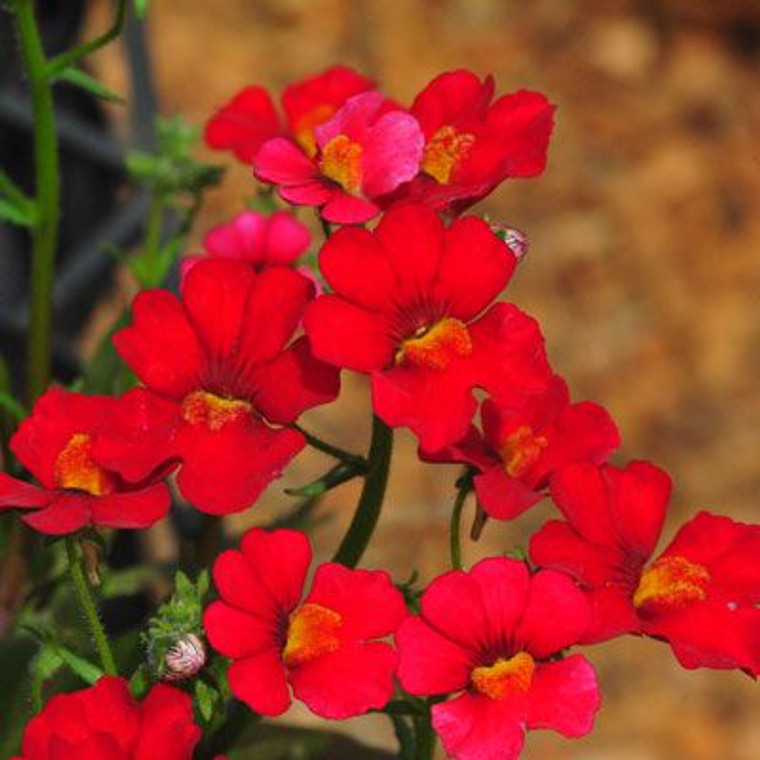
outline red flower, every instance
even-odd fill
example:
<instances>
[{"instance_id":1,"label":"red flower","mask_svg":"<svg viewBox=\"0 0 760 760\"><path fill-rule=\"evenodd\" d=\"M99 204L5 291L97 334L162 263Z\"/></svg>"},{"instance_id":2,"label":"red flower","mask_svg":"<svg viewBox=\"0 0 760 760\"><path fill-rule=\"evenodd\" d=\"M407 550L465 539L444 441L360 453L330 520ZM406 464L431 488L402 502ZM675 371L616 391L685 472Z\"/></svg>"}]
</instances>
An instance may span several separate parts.
<instances>
[{"instance_id":1,"label":"red flower","mask_svg":"<svg viewBox=\"0 0 760 760\"><path fill-rule=\"evenodd\" d=\"M508 760L519 756L527 729L550 728L572 738L588 733L601 702L594 670L582 655L555 659L562 650L578 642L590 621L587 601L569 577L553 571L540 571L531 577L524 563L502 557L480 561L469 572L453 571L438 577L427 589L421 598L421 615L404 620L395 636L400 660L397 674L403 688L412 694L429 696L462 692L451 700L435 704L432 709L433 725L449 755L457 760Z\"/></svg>"},{"instance_id":2,"label":"red flower","mask_svg":"<svg viewBox=\"0 0 760 760\"><path fill-rule=\"evenodd\" d=\"M338 372L313 358L305 336L288 344L314 291L314 284L296 271L277 267L256 275L252 268L233 261L206 260L193 267L183 282L182 301L165 290L143 291L134 301L134 323L113 336L116 349L148 389L136 389L124 396L124 413L111 422L110 435L98 442L97 455L120 469L127 478L137 480L168 460L182 461L177 483L184 496L201 510L213 514L225 514L245 509L305 444L301 433L287 427L306 409L334 399L339 389Z\"/></svg>"},{"instance_id":3,"label":"red flower","mask_svg":"<svg viewBox=\"0 0 760 760\"><path fill-rule=\"evenodd\" d=\"M468 70L458 70L437 76L417 97L410 110L421 126L425 137L425 146L420 175L400 193L405 197L423 202L435 209L460 212L489 193L507 177L533 177L544 172L548 143L552 131L554 106L540 93L521 91L501 97L491 104L495 84L491 75L482 82Z\"/></svg>"},{"instance_id":4,"label":"red flower","mask_svg":"<svg viewBox=\"0 0 760 760\"><path fill-rule=\"evenodd\" d=\"M207 144L212 148L232 151L242 162L251 162L264 141L276 136L287 136L293 138L310 156L315 154L314 128L331 118L337 109L351 96L372 89L375 83L346 66L334 66L316 76L291 85L283 91L282 104L286 117L284 123L277 113L269 93L263 87L251 86L241 91L210 120L206 127L205 136Z\"/></svg>"},{"instance_id":5,"label":"red flower","mask_svg":"<svg viewBox=\"0 0 760 760\"><path fill-rule=\"evenodd\" d=\"M293 204L319 206L324 220L344 224L364 223L379 213L382 198L416 175L422 153L423 139L419 126L413 117L393 104L379 92L365 92L350 98L332 118L315 129L317 152L312 158L287 138L276 137L263 144L254 161L254 172L257 178L277 185L282 198Z\"/></svg>"},{"instance_id":6,"label":"red flower","mask_svg":"<svg viewBox=\"0 0 760 760\"><path fill-rule=\"evenodd\" d=\"M703 512L684 525L664 552L650 563L661 530L671 490L670 478L661 470L645 462L633 462L623 470L608 466L598 469L589 465L572 465L554 476L551 488L553 497L567 521L550 521L531 539L530 556L538 564L563 570L576 578L588 596L593 612L593 622L584 639L588 642L602 641L624 633L637 633L667 640L683 667L742 668L755 675L760 671L760 578L757 560L760 549L760 526L744 524Z\"/></svg>"},{"instance_id":7,"label":"red flower","mask_svg":"<svg viewBox=\"0 0 760 760\"><path fill-rule=\"evenodd\" d=\"M434 461L466 462L481 471L473 479L478 500L488 515L497 519L513 519L543 498L551 473L571 463L581 461L599 464L607 460L620 443L618 431L608 413L599 405L589 402L571 403L567 386L561 377L554 375L545 391L520 398L514 405L489 399L483 402L481 410L483 434L473 427L462 441L440 452L422 452L423 458Z\"/></svg>"},{"instance_id":8,"label":"red flower","mask_svg":"<svg viewBox=\"0 0 760 760\"><path fill-rule=\"evenodd\" d=\"M406 614L403 598L384 571L352 570L331 562L317 566L310 592L302 599L306 575L313 555L306 534L282 529L269 533L255 528L243 537L240 550L227 551L219 556L212 571L221 599L205 610L204 623L210 646L234 661L227 674L232 693L261 715L280 716L291 704L289 689L315 713L326 718L341 719L384 707L393 694L393 673L397 659L391 645L374 640L392 634Z\"/></svg>"},{"instance_id":9,"label":"red flower","mask_svg":"<svg viewBox=\"0 0 760 760\"><path fill-rule=\"evenodd\" d=\"M489 305L508 282L516 264L515 257L482 220L471 217L460 219L447 229L433 211L419 205L407 204L390 208L374 231L351 229L337 230L320 252L320 269L335 293L319 297L307 310L305 325L317 356L335 365L371 374L374 411L390 426L410 426L426 450L437 450L464 437L477 405L470 391L479 386L493 393L540 390L546 384L549 374L538 324L510 304Z\"/></svg>"},{"instance_id":10,"label":"red flower","mask_svg":"<svg viewBox=\"0 0 760 760\"><path fill-rule=\"evenodd\" d=\"M25 730L21 756L13 760L155 760L192 760L194 749L202 733L195 724L191 699L178 689L162 684L155 685L142 703L137 703L131 695L126 681L121 678L105 676L94 686L80 691L54 696L41 712L29 722Z\"/></svg>"},{"instance_id":11,"label":"red flower","mask_svg":"<svg viewBox=\"0 0 760 760\"><path fill-rule=\"evenodd\" d=\"M279 211L269 216L251 211L244 211L235 216L229 223L215 227L207 233L204 239L204 247L211 258L236 260L250 265L258 272L274 266L288 267L308 249L311 239L309 228L288 211ZM182 260L182 273L184 277L191 267L206 257L200 256L189 256Z\"/></svg>"},{"instance_id":12,"label":"red flower","mask_svg":"<svg viewBox=\"0 0 760 760\"><path fill-rule=\"evenodd\" d=\"M93 457L93 448L108 419L120 405L116 399L69 392L59 388L52 388L37 401L31 414L21 425L11 440L10 447L17 458L42 486L37 487L0 472L0 510L17 508L34 510L21 518L31 526L44 533L57 535L75 532L88 525L119 528L146 528L165 515L170 505L170 497L165 485L149 478L150 472L133 485L126 483L117 471L105 467Z\"/></svg>"}]
</instances>

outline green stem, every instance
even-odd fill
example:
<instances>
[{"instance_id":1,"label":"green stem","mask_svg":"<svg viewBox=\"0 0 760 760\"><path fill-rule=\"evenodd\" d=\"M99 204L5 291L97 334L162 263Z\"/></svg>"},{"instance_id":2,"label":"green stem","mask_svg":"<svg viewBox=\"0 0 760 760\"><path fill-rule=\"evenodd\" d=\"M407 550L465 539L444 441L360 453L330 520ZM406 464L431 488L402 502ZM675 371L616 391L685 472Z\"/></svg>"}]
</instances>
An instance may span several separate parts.
<instances>
[{"instance_id":1,"label":"green stem","mask_svg":"<svg viewBox=\"0 0 760 760\"><path fill-rule=\"evenodd\" d=\"M49 79L53 79L65 69L81 60L112 41L120 34L126 20L127 0L119 0L114 23L106 32L90 41L81 44L51 59L46 66L46 73Z\"/></svg>"},{"instance_id":2,"label":"green stem","mask_svg":"<svg viewBox=\"0 0 760 760\"><path fill-rule=\"evenodd\" d=\"M336 459L344 461L353 464L366 466L366 460L360 456L346 451L338 447L323 441L299 425L293 425L304 437L309 445L318 450L323 452Z\"/></svg>"},{"instance_id":3,"label":"green stem","mask_svg":"<svg viewBox=\"0 0 760 760\"><path fill-rule=\"evenodd\" d=\"M75 540L72 536L67 536L65 540L70 572L75 590L91 634L94 640L103 669L107 675L117 675L118 673L114 658L83 570Z\"/></svg>"},{"instance_id":4,"label":"green stem","mask_svg":"<svg viewBox=\"0 0 760 760\"><path fill-rule=\"evenodd\" d=\"M436 737L432 727L431 718L429 714L415 719L414 724L416 738L415 745L415 760L432 760L435 748Z\"/></svg>"},{"instance_id":5,"label":"green stem","mask_svg":"<svg viewBox=\"0 0 760 760\"><path fill-rule=\"evenodd\" d=\"M361 496L351 523L334 557L334 561L351 568L358 564L373 534L381 509L388 479L393 441L393 430L374 415L371 440L368 458L368 467Z\"/></svg>"},{"instance_id":6,"label":"green stem","mask_svg":"<svg viewBox=\"0 0 760 760\"><path fill-rule=\"evenodd\" d=\"M34 125L35 187L37 213L33 230L31 281L31 304L27 369L27 399L30 404L47 388L50 376L52 299L59 212L60 186L58 149L51 81L47 72L48 63L44 53L36 20L32 0L12 0L11 7L13 11L30 88Z\"/></svg>"},{"instance_id":7,"label":"green stem","mask_svg":"<svg viewBox=\"0 0 760 760\"><path fill-rule=\"evenodd\" d=\"M465 504L468 492L468 488L459 488L453 508L450 523L450 550L451 566L453 570L462 570L460 531L460 527L463 508Z\"/></svg>"}]
</instances>

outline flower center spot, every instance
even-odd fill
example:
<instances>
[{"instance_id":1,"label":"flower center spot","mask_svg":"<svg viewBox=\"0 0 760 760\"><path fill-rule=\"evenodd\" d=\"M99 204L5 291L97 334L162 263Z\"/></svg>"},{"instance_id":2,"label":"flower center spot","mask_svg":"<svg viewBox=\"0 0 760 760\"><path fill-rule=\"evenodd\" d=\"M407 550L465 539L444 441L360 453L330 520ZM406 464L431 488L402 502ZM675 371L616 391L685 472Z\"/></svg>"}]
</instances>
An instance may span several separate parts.
<instances>
[{"instance_id":1,"label":"flower center spot","mask_svg":"<svg viewBox=\"0 0 760 760\"><path fill-rule=\"evenodd\" d=\"M432 326L420 329L411 337L402 342L396 356L396 363L438 370L445 370L456 357L467 358L472 352L472 341L466 325L458 319L452 318L445 318Z\"/></svg>"},{"instance_id":2,"label":"flower center spot","mask_svg":"<svg viewBox=\"0 0 760 760\"><path fill-rule=\"evenodd\" d=\"M283 660L288 667L303 665L337 650L340 642L338 633L343 621L341 616L335 611L314 603L306 603L298 608L290 615L285 646L283 650Z\"/></svg>"},{"instance_id":3,"label":"flower center spot","mask_svg":"<svg viewBox=\"0 0 760 760\"><path fill-rule=\"evenodd\" d=\"M509 659L499 658L491 666L482 666L474 668L471 674L471 682L476 690L494 700L502 699L508 695L528 691L531 685L535 668L535 662L532 656L526 652L519 652Z\"/></svg>"},{"instance_id":4,"label":"flower center spot","mask_svg":"<svg viewBox=\"0 0 760 760\"><path fill-rule=\"evenodd\" d=\"M533 430L528 426L520 426L507 436L499 451L506 473L513 478L518 478L526 473L537 461L548 444L547 437L534 434Z\"/></svg>"},{"instance_id":5,"label":"flower center spot","mask_svg":"<svg viewBox=\"0 0 760 760\"><path fill-rule=\"evenodd\" d=\"M672 609L685 607L704 600L706 596L705 588L711 577L706 568L680 556L666 556L657 560L642 575L633 597L633 604L637 609L648 608Z\"/></svg>"},{"instance_id":6,"label":"flower center spot","mask_svg":"<svg viewBox=\"0 0 760 760\"><path fill-rule=\"evenodd\" d=\"M320 160L320 169L324 175L338 184L348 193L357 194L361 187L362 171L361 163L362 153L362 146L358 143L352 141L345 135L337 135L325 145L322 151L322 156Z\"/></svg>"},{"instance_id":7,"label":"flower center spot","mask_svg":"<svg viewBox=\"0 0 760 760\"><path fill-rule=\"evenodd\" d=\"M317 145L314 131L316 127L322 124L332 117L335 112L335 107L327 103L323 103L316 106L311 110L304 114L299 120L294 131L294 135L297 142L309 157L312 158L317 154Z\"/></svg>"},{"instance_id":8,"label":"flower center spot","mask_svg":"<svg viewBox=\"0 0 760 760\"><path fill-rule=\"evenodd\" d=\"M182 416L184 421L192 425L204 425L212 431L216 432L229 423L240 420L251 414L253 410L252 404L246 400L225 398L207 391L199 390L191 393L185 397L182 403Z\"/></svg>"},{"instance_id":9,"label":"flower center spot","mask_svg":"<svg viewBox=\"0 0 760 760\"><path fill-rule=\"evenodd\" d=\"M459 132L451 125L440 128L426 145L421 166L422 170L441 184L448 184L455 170L468 153L475 140L475 136L469 133Z\"/></svg>"},{"instance_id":10,"label":"flower center spot","mask_svg":"<svg viewBox=\"0 0 760 760\"><path fill-rule=\"evenodd\" d=\"M114 486L113 481L109 474L92 459L92 450L93 444L91 436L85 433L76 433L69 440L56 459L54 466L54 478L59 488L76 490L85 492L95 496L101 496L111 492Z\"/></svg>"}]
</instances>

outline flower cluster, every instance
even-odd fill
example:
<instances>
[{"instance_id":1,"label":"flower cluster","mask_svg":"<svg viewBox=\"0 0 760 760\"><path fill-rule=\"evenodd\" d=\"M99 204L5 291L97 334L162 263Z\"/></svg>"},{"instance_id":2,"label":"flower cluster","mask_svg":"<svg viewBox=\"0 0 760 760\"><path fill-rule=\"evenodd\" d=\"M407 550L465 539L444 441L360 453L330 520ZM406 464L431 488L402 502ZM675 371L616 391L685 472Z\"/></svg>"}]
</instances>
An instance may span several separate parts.
<instances>
[{"instance_id":1,"label":"flower cluster","mask_svg":"<svg viewBox=\"0 0 760 760\"><path fill-rule=\"evenodd\" d=\"M202 627L171 650L170 680L192 679L206 664L203 635L217 660L225 658L228 690L256 714L278 717L297 699L319 716L340 720L400 702L416 722L429 720L448 754L458 760L501 760L519 757L528 730L549 728L569 738L589 733L602 699L595 674L586 656L568 650L632 633L668 643L682 666L739 669L755 677L760 673L760 527L701 512L681 528L669 546L653 560L668 508L672 481L649 462L608 463L622 440L606 409L591 401L573 402L567 384L549 364L539 323L501 297L528 245L523 235L463 213L508 178L537 176L544 170L554 108L542 94L524 91L494 98L494 81L462 70L437 76L405 109L350 68L337 66L284 90L281 117L265 89L249 86L218 111L206 127L208 145L232 152L291 206L316 206L330 234L318 252L316 272L298 261L311 245L310 231L291 212L244 212L205 236L205 254L186 259L179 294L160 288L137 294L130 322L115 334L112 344L141 384L117 399L50 389L12 439L11 450L39 485L0 473L0 509L23 509L22 519L43 534L71 534L88 527L145 528L167 513L169 476L186 502L212 516L247 510L313 437L297 425L301 413L338 397L342 369L368 376L376 426L370 456L345 458L366 480L356 518L334 561L319 563L307 585L313 549L302 531L252 529L212 564L217 598L206 607ZM528 559L488 558L465 571L452 551L452 569L419 591L398 588L384 570L356 570L382 501L391 443L382 431L402 426L414 433L424 462L461 462L460 497L472 488L483 516L509 521L548 497L561 513L531 536ZM138 705L121 679L105 678L88 690L54 698L26 730L22 760L62 757L189 758L199 737L186 694L160 684ZM323 443L322 448L341 459L343 452Z\"/></svg>"}]
</instances>

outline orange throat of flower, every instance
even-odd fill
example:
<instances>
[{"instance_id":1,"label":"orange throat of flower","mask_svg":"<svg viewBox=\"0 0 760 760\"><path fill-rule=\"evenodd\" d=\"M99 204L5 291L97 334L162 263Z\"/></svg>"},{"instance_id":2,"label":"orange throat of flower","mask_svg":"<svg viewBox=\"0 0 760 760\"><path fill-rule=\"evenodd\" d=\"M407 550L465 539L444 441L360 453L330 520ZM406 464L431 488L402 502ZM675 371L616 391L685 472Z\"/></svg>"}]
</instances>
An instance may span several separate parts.
<instances>
[{"instance_id":1,"label":"orange throat of flower","mask_svg":"<svg viewBox=\"0 0 760 760\"><path fill-rule=\"evenodd\" d=\"M92 457L93 442L91 436L85 433L76 433L69 440L56 459L54 466L54 477L58 488L81 491L94 496L102 496L114 490L114 482L109 473L97 464Z\"/></svg>"},{"instance_id":2,"label":"orange throat of flower","mask_svg":"<svg viewBox=\"0 0 760 760\"><path fill-rule=\"evenodd\" d=\"M471 683L476 691L494 700L500 700L510 695L527 692L531 685L536 666L533 658L529 653L522 651L509 658L499 658L491 666L482 666L474 668L471 674Z\"/></svg>"},{"instance_id":3,"label":"orange throat of flower","mask_svg":"<svg viewBox=\"0 0 760 760\"><path fill-rule=\"evenodd\" d=\"M295 610L289 618L286 641L282 654L285 664L290 667L306 664L338 649L340 642L338 633L343 621L337 612L314 603L306 603Z\"/></svg>"},{"instance_id":4,"label":"orange throat of flower","mask_svg":"<svg viewBox=\"0 0 760 760\"><path fill-rule=\"evenodd\" d=\"M640 610L666 610L683 608L702 601L706 598L706 589L710 576L706 568L680 556L664 556L653 563L642 575L633 597L633 605Z\"/></svg>"},{"instance_id":5,"label":"orange throat of flower","mask_svg":"<svg viewBox=\"0 0 760 760\"><path fill-rule=\"evenodd\" d=\"M428 142L425 148L421 169L440 184L449 184L454 172L470 150L475 141L474 135L457 131L454 127L449 125L439 129Z\"/></svg>"},{"instance_id":6,"label":"orange throat of flower","mask_svg":"<svg viewBox=\"0 0 760 760\"><path fill-rule=\"evenodd\" d=\"M499 451L506 473L513 478L518 478L525 474L537 461L548 444L547 438L536 434L529 426L520 426L508 435L501 446Z\"/></svg>"},{"instance_id":7,"label":"orange throat of flower","mask_svg":"<svg viewBox=\"0 0 760 760\"><path fill-rule=\"evenodd\" d=\"M331 118L335 112L335 107L327 103L323 103L316 106L301 117L294 129L294 136L297 142L310 158L314 158L317 152L317 145L314 131L316 127L322 124Z\"/></svg>"},{"instance_id":8,"label":"orange throat of flower","mask_svg":"<svg viewBox=\"0 0 760 760\"><path fill-rule=\"evenodd\" d=\"M347 192L354 195L358 194L361 188L362 174L362 146L358 143L352 141L345 135L337 135L325 145L322 151L322 156L320 160L320 169L324 175L338 184Z\"/></svg>"},{"instance_id":9,"label":"orange throat of flower","mask_svg":"<svg viewBox=\"0 0 760 760\"><path fill-rule=\"evenodd\" d=\"M457 358L467 358L473 351L472 341L466 325L458 319L452 318L445 318L429 327L424 327L417 331L414 336L403 341L396 355L396 364L407 365L435 370L444 370Z\"/></svg>"},{"instance_id":10,"label":"orange throat of flower","mask_svg":"<svg viewBox=\"0 0 760 760\"><path fill-rule=\"evenodd\" d=\"M213 432L218 431L227 424L243 419L253 412L252 404L245 400L222 397L207 391L199 390L191 393L185 397L182 403L182 416L184 421L192 425L203 425Z\"/></svg>"}]
</instances>

